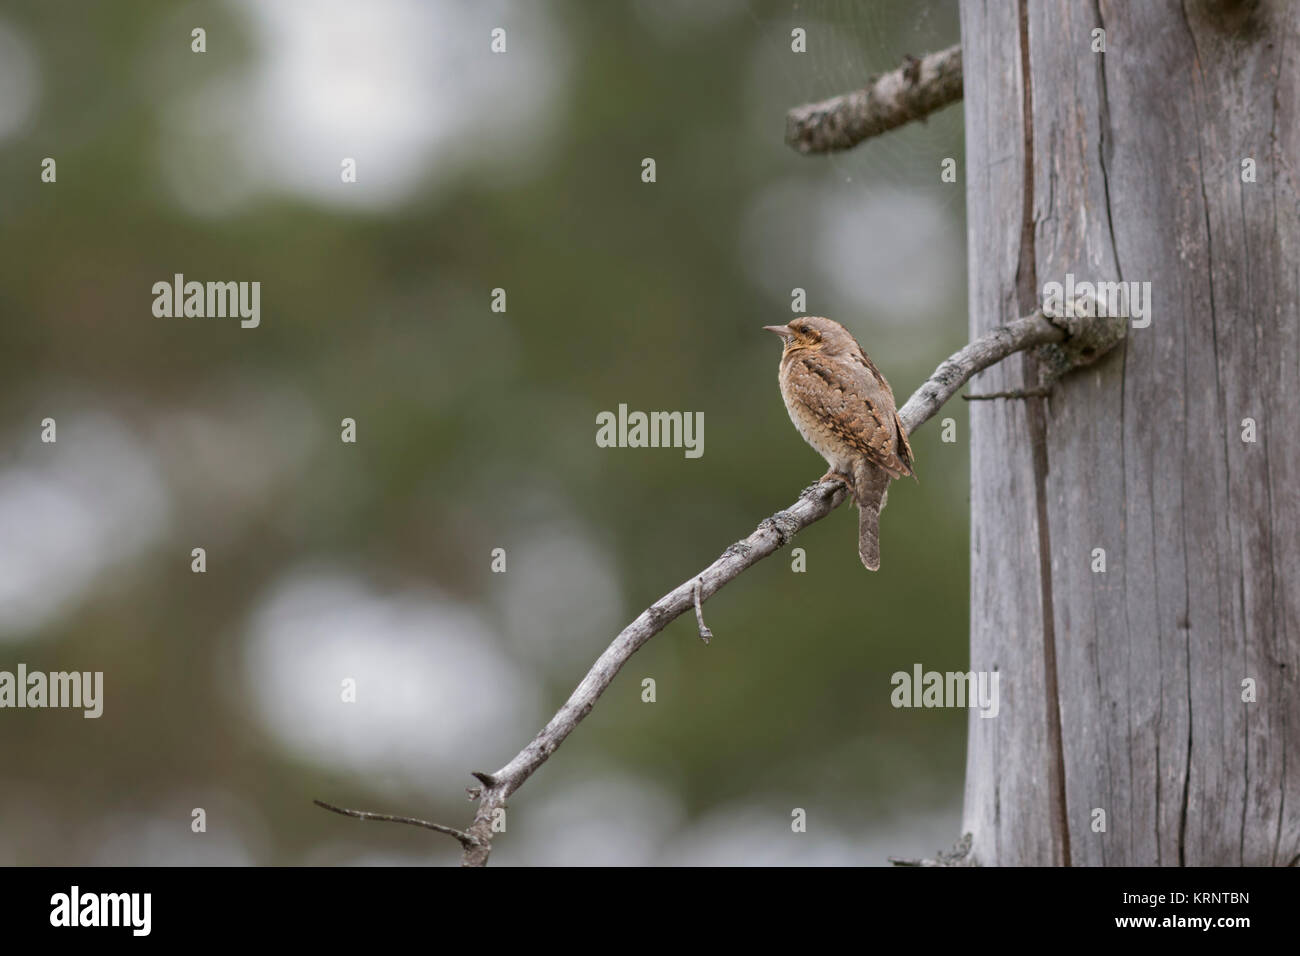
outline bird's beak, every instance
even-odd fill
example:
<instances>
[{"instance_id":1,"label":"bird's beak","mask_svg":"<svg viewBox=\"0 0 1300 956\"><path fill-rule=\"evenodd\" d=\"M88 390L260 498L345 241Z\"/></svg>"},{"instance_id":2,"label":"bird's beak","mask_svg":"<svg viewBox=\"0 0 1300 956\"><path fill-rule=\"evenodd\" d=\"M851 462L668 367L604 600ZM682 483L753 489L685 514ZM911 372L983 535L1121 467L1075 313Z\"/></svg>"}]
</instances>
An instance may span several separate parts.
<instances>
[{"instance_id":1,"label":"bird's beak","mask_svg":"<svg viewBox=\"0 0 1300 956\"><path fill-rule=\"evenodd\" d=\"M787 342L792 335L791 329L786 325L772 325L770 326L764 326L763 328L780 336Z\"/></svg>"}]
</instances>

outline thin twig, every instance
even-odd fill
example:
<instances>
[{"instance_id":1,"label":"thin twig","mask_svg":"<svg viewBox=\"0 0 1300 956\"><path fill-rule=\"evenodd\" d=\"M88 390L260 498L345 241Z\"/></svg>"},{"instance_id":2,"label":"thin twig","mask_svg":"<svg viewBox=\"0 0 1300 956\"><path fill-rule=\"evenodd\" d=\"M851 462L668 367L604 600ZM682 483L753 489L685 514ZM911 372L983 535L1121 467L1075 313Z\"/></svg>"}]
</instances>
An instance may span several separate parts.
<instances>
[{"instance_id":1,"label":"thin twig","mask_svg":"<svg viewBox=\"0 0 1300 956\"><path fill-rule=\"evenodd\" d=\"M523 750L495 774L474 773L483 786L477 789L478 806L474 820L466 831L409 819L370 814L363 818L411 822L455 836L464 846L462 866L484 866L490 856L493 817L506 801L557 749L593 707L631 655L683 613L695 607L702 632L702 602L759 561L786 545L797 533L829 514L847 498L843 482L831 481L807 486L791 506L762 520L748 537L731 545L712 564L653 603L617 635L557 713ZM1037 312L987 333L946 359L913 394L897 414L909 436L937 412L973 375L1020 350L1064 340L1068 331ZM338 812L359 816L358 811L343 811L321 804ZM1070 335L1087 324L1070 325Z\"/></svg>"},{"instance_id":2,"label":"thin twig","mask_svg":"<svg viewBox=\"0 0 1300 956\"><path fill-rule=\"evenodd\" d=\"M317 806L338 814L364 820L368 820L397 823L411 825L431 830L451 836L461 842L467 849L475 844L475 838L464 831L421 819L352 809L336 806L314 798L313 803Z\"/></svg>"},{"instance_id":3,"label":"thin twig","mask_svg":"<svg viewBox=\"0 0 1300 956\"><path fill-rule=\"evenodd\" d=\"M804 154L832 152L851 148L864 140L926 116L962 98L963 82L961 48L957 45L918 59L908 55L900 68L873 79L866 88L816 103L803 105L790 110L787 115L786 143Z\"/></svg>"},{"instance_id":4,"label":"thin twig","mask_svg":"<svg viewBox=\"0 0 1300 956\"><path fill-rule=\"evenodd\" d=\"M693 592L695 611L699 635L703 642L707 644L712 636L712 632L706 625L704 621L701 602L702 580L697 578Z\"/></svg>"}]
</instances>

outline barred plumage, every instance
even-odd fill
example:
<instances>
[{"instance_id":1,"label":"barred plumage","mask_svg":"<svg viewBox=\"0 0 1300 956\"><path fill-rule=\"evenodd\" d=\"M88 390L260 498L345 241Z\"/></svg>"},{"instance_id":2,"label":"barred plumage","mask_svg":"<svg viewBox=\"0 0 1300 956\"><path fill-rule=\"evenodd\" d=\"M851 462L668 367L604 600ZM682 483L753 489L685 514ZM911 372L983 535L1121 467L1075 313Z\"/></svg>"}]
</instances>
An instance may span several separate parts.
<instances>
[{"instance_id":1,"label":"barred plumage","mask_svg":"<svg viewBox=\"0 0 1300 956\"><path fill-rule=\"evenodd\" d=\"M808 443L827 460L830 470L821 480L839 478L849 486L859 510L859 551L862 562L870 571L879 569L878 523L890 480L913 474L913 456L907 436L898 418L891 387L847 329L825 317L794 318L788 325L764 327L782 336L785 346L779 369L780 390L792 421Z\"/></svg>"}]
</instances>

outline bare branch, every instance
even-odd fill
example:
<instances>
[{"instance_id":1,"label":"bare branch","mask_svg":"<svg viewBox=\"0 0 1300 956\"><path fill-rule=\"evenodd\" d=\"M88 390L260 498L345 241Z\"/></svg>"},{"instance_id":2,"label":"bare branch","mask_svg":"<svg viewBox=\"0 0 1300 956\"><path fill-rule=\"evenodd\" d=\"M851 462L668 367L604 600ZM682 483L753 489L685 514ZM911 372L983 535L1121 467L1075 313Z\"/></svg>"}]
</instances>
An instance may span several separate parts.
<instances>
[{"instance_id":1,"label":"bare branch","mask_svg":"<svg viewBox=\"0 0 1300 956\"><path fill-rule=\"evenodd\" d=\"M819 102L796 107L787 113L786 143L804 154L823 153L848 149L867 139L926 116L962 98L963 82L961 48L957 45L921 58L907 57L901 67L872 80L866 88Z\"/></svg>"},{"instance_id":2,"label":"bare branch","mask_svg":"<svg viewBox=\"0 0 1300 956\"><path fill-rule=\"evenodd\" d=\"M980 337L940 364L931 377L918 388L899 412L899 417L909 434L932 416L973 375L1018 351L1064 340L1067 336L1067 329L1052 322L1039 311L1028 316L1014 320Z\"/></svg>"},{"instance_id":3,"label":"bare branch","mask_svg":"<svg viewBox=\"0 0 1300 956\"><path fill-rule=\"evenodd\" d=\"M464 832L415 820L366 813L363 818L413 823L453 835L464 845L462 866L483 866L491 852L492 826L496 813L506 805L506 800L548 759L588 713L632 654L679 616L694 608L702 637L705 633L701 603L750 567L787 544L800 531L829 514L847 498L843 482L831 480L806 487L791 506L762 520L748 537L729 546L712 564L650 605L614 639L553 718L518 755L494 774L473 773L483 786L470 793L479 801L473 824ZM1081 320L1063 328L1036 312L985 334L944 361L910 398L898 414L903 427L910 434L932 417L971 376L1018 351L1055 342L1086 332L1091 327ZM319 804L354 817L362 814Z\"/></svg>"},{"instance_id":4,"label":"bare branch","mask_svg":"<svg viewBox=\"0 0 1300 956\"><path fill-rule=\"evenodd\" d=\"M490 852L491 826L494 813L543 764L588 713L632 654L679 616L693 608L697 591L702 602L751 566L786 544L797 532L827 515L846 498L843 483L833 481L807 487L790 507L764 519L750 536L731 545L708 567L653 603L615 638L554 717L516 757L490 777L480 792L478 812L467 833L482 841L473 847L466 845L462 863L467 866L484 865Z\"/></svg>"},{"instance_id":5,"label":"bare branch","mask_svg":"<svg viewBox=\"0 0 1300 956\"><path fill-rule=\"evenodd\" d=\"M791 506L763 520L749 537L730 546L708 567L652 604L616 637L554 717L518 755L487 781L479 796L479 808L469 833L481 839L474 847L466 846L463 865L484 865L490 852L492 815L560 745L589 711L633 653L672 621L713 594L751 566L784 546L795 534L829 514L845 500L845 486L836 480L807 486ZM1017 351L1065 339L1066 331L1050 322L1039 312L987 333L945 360L899 411L899 418L909 435L929 419L972 375Z\"/></svg>"}]
</instances>

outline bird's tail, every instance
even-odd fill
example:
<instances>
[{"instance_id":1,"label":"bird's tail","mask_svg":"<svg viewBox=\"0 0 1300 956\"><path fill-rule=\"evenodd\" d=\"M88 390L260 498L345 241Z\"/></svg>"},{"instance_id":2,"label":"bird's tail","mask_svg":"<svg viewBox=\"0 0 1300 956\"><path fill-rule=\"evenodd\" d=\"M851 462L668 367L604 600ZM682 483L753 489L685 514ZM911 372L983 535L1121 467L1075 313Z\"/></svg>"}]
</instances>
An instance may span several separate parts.
<instances>
[{"instance_id":1,"label":"bird's tail","mask_svg":"<svg viewBox=\"0 0 1300 956\"><path fill-rule=\"evenodd\" d=\"M885 504L890 478L889 473L860 460L854 467L854 487L855 501L859 510L859 555L867 570L876 571L880 566L879 527L879 515Z\"/></svg>"}]
</instances>

